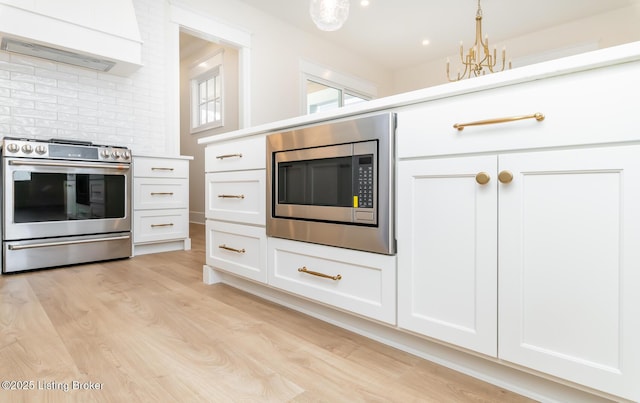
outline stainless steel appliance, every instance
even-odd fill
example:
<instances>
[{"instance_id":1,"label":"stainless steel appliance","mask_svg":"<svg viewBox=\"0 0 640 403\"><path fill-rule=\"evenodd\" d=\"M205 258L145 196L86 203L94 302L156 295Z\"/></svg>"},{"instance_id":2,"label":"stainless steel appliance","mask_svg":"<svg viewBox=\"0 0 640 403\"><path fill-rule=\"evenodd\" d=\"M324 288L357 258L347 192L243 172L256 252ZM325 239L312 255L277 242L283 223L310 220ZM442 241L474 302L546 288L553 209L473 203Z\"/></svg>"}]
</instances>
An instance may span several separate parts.
<instances>
[{"instance_id":1,"label":"stainless steel appliance","mask_svg":"<svg viewBox=\"0 0 640 403\"><path fill-rule=\"evenodd\" d=\"M46 141L5 137L2 142L2 172L2 272L6 273L95 261L129 257L131 253L131 178L130 174L131 154L127 148L53 139Z\"/></svg>"},{"instance_id":2,"label":"stainless steel appliance","mask_svg":"<svg viewBox=\"0 0 640 403\"><path fill-rule=\"evenodd\" d=\"M385 113L322 124L295 130L267 135L267 235L272 236L385 254L395 254L394 199L394 153L396 118L394 113Z\"/></svg>"}]
</instances>

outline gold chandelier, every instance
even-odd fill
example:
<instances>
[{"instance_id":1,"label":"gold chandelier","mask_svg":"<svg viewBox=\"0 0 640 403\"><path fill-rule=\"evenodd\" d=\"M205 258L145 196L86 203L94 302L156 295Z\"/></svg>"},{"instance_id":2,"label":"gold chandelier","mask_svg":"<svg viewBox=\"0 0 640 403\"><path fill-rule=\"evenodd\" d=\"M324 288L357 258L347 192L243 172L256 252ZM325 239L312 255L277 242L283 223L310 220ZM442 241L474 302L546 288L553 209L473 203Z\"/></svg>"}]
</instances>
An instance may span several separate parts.
<instances>
[{"instance_id":1,"label":"gold chandelier","mask_svg":"<svg viewBox=\"0 0 640 403\"><path fill-rule=\"evenodd\" d=\"M495 69L497 62L497 51L494 46L493 53L489 50L488 35L482 40L482 10L480 4L480 0L478 0L478 7L475 19L476 21L476 32L475 43L469 50L465 57L462 42L460 44L460 58L461 62L464 66L464 72L457 71L457 77L452 79L450 76L450 62L448 58L446 68L447 77L450 82L458 81L465 78L475 77L486 74L487 70L492 73L498 71L503 71L505 67L506 55L506 48L503 48L501 54L501 69ZM511 61L509 61L508 66L511 70Z\"/></svg>"}]
</instances>

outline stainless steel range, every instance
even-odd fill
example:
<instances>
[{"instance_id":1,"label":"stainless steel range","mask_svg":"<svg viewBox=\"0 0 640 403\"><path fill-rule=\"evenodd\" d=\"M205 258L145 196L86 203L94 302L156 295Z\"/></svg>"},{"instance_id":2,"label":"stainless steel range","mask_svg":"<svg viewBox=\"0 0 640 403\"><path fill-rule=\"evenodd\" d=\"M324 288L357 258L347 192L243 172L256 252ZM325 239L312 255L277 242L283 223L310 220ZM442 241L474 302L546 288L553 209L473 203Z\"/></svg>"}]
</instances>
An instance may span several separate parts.
<instances>
[{"instance_id":1,"label":"stainless steel range","mask_svg":"<svg viewBox=\"0 0 640 403\"><path fill-rule=\"evenodd\" d=\"M131 185L131 153L127 148L56 139L46 141L5 137L1 142L2 212L2 272L6 273L96 261L129 257L131 253L131 209L130 205Z\"/></svg>"}]
</instances>

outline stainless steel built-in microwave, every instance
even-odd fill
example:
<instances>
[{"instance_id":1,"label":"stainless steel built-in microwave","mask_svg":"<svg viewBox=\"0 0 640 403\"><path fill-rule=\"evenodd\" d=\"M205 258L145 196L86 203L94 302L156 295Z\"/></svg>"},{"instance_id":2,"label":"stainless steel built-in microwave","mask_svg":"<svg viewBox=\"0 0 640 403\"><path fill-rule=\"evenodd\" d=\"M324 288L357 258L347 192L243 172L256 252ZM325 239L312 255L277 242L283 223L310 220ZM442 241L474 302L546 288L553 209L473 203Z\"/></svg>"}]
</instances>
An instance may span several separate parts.
<instances>
[{"instance_id":1,"label":"stainless steel built-in microwave","mask_svg":"<svg viewBox=\"0 0 640 403\"><path fill-rule=\"evenodd\" d=\"M393 199L395 114L386 113L327 123L290 131L272 134L267 137L267 235L271 236L386 254L395 254L395 240L393 220Z\"/></svg>"}]
</instances>

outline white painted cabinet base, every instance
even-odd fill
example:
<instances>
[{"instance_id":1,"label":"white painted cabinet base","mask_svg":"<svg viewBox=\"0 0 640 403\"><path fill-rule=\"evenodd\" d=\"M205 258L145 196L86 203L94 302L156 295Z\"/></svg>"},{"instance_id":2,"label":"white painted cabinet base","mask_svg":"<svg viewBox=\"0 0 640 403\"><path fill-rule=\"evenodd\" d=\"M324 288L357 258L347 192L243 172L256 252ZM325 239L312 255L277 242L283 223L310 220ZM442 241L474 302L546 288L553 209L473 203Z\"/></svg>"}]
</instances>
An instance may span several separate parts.
<instances>
[{"instance_id":1,"label":"white painted cabinet base","mask_svg":"<svg viewBox=\"0 0 640 403\"><path fill-rule=\"evenodd\" d=\"M189 236L189 161L192 157L168 157L134 156L133 199L133 256L137 255L191 249L191 240Z\"/></svg>"},{"instance_id":2,"label":"white painted cabinet base","mask_svg":"<svg viewBox=\"0 0 640 403\"><path fill-rule=\"evenodd\" d=\"M396 324L396 257L331 247L276 238L268 238L268 284L286 291L357 314L391 324Z\"/></svg>"},{"instance_id":3,"label":"white painted cabinet base","mask_svg":"<svg viewBox=\"0 0 640 403\"><path fill-rule=\"evenodd\" d=\"M191 250L191 238L187 238L171 241L162 241L153 243L139 244L135 244L133 248L134 252L133 255L135 256L147 254L166 252L184 250Z\"/></svg>"}]
</instances>

